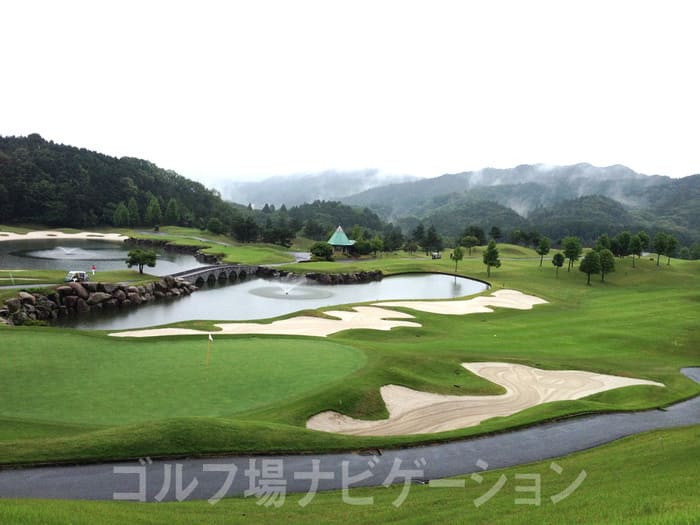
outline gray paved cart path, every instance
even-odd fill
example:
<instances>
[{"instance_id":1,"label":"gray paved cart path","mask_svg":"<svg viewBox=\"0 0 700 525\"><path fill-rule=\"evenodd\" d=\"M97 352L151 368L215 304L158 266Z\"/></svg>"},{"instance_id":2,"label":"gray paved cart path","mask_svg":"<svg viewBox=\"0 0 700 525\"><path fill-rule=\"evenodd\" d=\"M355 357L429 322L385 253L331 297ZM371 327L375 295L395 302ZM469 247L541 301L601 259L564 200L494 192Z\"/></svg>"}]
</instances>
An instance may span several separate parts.
<instances>
[{"instance_id":1,"label":"gray paved cart path","mask_svg":"<svg viewBox=\"0 0 700 525\"><path fill-rule=\"evenodd\" d=\"M601 445L623 437L651 430L700 424L700 396L663 409L629 413L603 414L578 417L510 432L434 445L382 451L380 455L370 456L353 453L308 455L259 456L198 459L168 460L57 467L46 467L0 471L0 497L102 500L127 499L150 501L168 501L187 499L209 499L218 494L227 496L242 495L249 488L254 469L264 471L264 479L271 480L269 486L284 482L286 492L307 492L312 484L307 473L311 473L315 464L322 477L318 484L318 490L381 485L386 479L397 459L401 461L400 469L423 470L417 478L429 480L523 464L561 456ZM682 374L700 383L700 368L683 368ZM272 460L282 460L281 481L275 481L276 474ZM366 479L354 479L364 472L370 472ZM227 476L234 476L225 492Z\"/></svg>"}]
</instances>

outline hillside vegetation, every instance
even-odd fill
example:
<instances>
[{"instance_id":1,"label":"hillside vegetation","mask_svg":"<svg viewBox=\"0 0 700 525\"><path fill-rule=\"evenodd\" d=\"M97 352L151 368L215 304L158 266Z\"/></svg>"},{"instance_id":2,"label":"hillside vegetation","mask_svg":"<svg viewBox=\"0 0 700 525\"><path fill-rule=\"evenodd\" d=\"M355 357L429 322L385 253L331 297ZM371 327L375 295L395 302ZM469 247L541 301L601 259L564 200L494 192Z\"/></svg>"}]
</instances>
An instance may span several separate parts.
<instances>
[{"instance_id":1,"label":"hillside vegetation","mask_svg":"<svg viewBox=\"0 0 700 525\"><path fill-rule=\"evenodd\" d=\"M586 163L569 166L522 165L511 169L487 169L389 185L364 191L344 198L342 202L369 207L385 218L397 221L410 230L420 221L434 225L441 234L451 236L465 227L464 220L486 230L494 226L507 230L518 228L536 230L555 240L568 235L577 235L588 241L607 231L625 229L669 232L679 238L683 244L700 241L700 174L678 179L660 176L645 176L623 166L596 167Z\"/></svg>"}]
</instances>

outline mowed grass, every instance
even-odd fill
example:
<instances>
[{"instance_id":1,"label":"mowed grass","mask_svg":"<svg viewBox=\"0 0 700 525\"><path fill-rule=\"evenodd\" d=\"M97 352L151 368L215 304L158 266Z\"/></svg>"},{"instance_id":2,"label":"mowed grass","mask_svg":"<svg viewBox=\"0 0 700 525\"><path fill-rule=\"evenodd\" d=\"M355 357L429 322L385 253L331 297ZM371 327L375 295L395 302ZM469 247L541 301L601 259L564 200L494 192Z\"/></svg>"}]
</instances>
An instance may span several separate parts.
<instances>
[{"instance_id":1,"label":"mowed grass","mask_svg":"<svg viewBox=\"0 0 700 525\"><path fill-rule=\"evenodd\" d=\"M627 438L611 444L558 459L484 473L481 484L464 475L464 488L439 488L422 485L411 485L404 502L397 507L392 504L401 496L402 486L350 489L349 498L373 498L371 505L359 506L346 504L340 491L318 493L305 508L298 504L304 494L288 494L281 508L265 507L252 497L224 499L213 506L205 501L187 501L179 503L143 504L112 502L0 499L0 522L21 525L70 523L76 525L139 523L187 524L192 523L224 524L241 522L260 523L344 523L348 524L385 523L423 524L427 523L510 524L584 524L689 525L700 522L700 498L697 491L697 466L700 459L700 426L658 431ZM504 475L506 483L493 497L477 507L474 502L496 484ZM554 504L551 497L564 492L585 471L585 479L568 495ZM534 501L535 478L540 480L539 504L515 504L516 498ZM552 467L553 462L561 469L559 475ZM516 486L530 491L518 492Z\"/></svg>"},{"instance_id":2,"label":"mowed grass","mask_svg":"<svg viewBox=\"0 0 700 525\"><path fill-rule=\"evenodd\" d=\"M0 366L0 439L35 436L32 423L42 430L48 425L113 426L188 416L209 417L230 416L239 412L305 395L342 378L360 368L366 362L363 353L348 346L322 340L234 338L218 338L212 343L209 359L207 338L140 340L99 337L67 331L49 329L43 334L22 328L1 330L2 362Z\"/></svg>"},{"instance_id":3,"label":"mowed grass","mask_svg":"<svg viewBox=\"0 0 700 525\"><path fill-rule=\"evenodd\" d=\"M0 285L24 285L31 288L32 283L51 284L63 284L67 273L65 270L56 270L34 269L29 270L17 269L4 269L0 271ZM136 269L110 270L97 272L95 276L91 276L92 280L98 282L115 282L144 280L150 277L147 266L144 270L144 274L140 274Z\"/></svg>"},{"instance_id":4,"label":"mowed grass","mask_svg":"<svg viewBox=\"0 0 700 525\"><path fill-rule=\"evenodd\" d=\"M272 264L293 262L294 258L287 249L278 245L258 243L239 243L232 238L224 235L219 235L193 228L170 226L162 226L159 233L147 233L135 230L118 230L123 234L138 238L146 238L162 240L166 240L173 244L196 246L201 246L204 253L220 256L223 263L257 264Z\"/></svg>"},{"instance_id":5,"label":"mowed grass","mask_svg":"<svg viewBox=\"0 0 700 525\"><path fill-rule=\"evenodd\" d=\"M8 377L12 393L7 434L11 440L0 444L0 463L133 457L157 453L161 455L245 452L292 452L399 446L498 431L577 413L657 408L700 393L700 386L679 373L680 367L700 365L700 263L680 261L658 267L646 258L633 269L629 258L618 262L618 271L588 287L582 272L560 270L558 278L547 260L542 268L526 249L513 247L523 258L503 261L503 266L492 273L493 288L514 288L550 301L529 311L498 309L493 313L462 316L446 316L410 311L423 326L389 331L355 330L336 334L326 340L359 350L365 360L338 379L305 389L316 374L322 374L327 361L310 359L301 383L288 383L288 393L259 404L233 403L231 389L239 389L242 400L266 395L289 375L300 377L295 368L280 366L280 377L271 373L277 363L257 363L260 373L255 383L229 374L239 363L230 361L223 377L207 384L201 369L206 338L186 337L124 342L97 333L83 334L55 329L4 330L0 336L24 337L24 346L37 348L35 356L21 357L15 346L10 355L27 363L21 375L10 369L6 358L0 361L1 374ZM388 416L379 392L381 385L397 384L424 391L452 394L499 394L503 389L466 371L460 364L469 361L508 361L549 369L584 370L661 381L666 387L638 386L614 390L581 400L544 404L506 418L495 418L475 427L433 435L375 438L348 437L305 430L307 417L324 410L335 410L357 418L378 419ZM386 272L454 270L452 261L398 255L351 263L312 263L295 267L332 267L335 271L380 268ZM249 343L274 355L280 338L293 349L324 341L311 338L215 336L217 350L222 341L239 348ZM476 256L463 261L457 269L463 274L486 279L484 266ZM82 382L73 392L89 392L93 399L78 401L66 395L74 378ZM198 345L198 357L183 367L183 355L192 344ZM190 398L204 393L208 399L222 399L223 406ZM74 424L88 425L83 433L70 434ZM29 422L41 422L33 435ZM57 425L53 436L46 422ZM44 382L43 392L32 392ZM153 347L160 352L139 351ZM240 388L228 383L242 381Z\"/></svg>"}]
</instances>

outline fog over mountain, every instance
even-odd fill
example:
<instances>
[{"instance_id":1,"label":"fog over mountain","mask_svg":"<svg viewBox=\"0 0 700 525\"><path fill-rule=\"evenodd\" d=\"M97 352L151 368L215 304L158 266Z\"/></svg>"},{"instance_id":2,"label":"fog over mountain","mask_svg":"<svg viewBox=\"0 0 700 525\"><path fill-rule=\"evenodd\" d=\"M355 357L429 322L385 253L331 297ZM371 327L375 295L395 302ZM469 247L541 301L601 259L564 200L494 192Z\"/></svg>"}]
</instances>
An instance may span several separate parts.
<instances>
[{"instance_id":1,"label":"fog over mountain","mask_svg":"<svg viewBox=\"0 0 700 525\"><path fill-rule=\"evenodd\" d=\"M700 175L676 178L643 175L621 165L598 167L584 163L569 166L523 165L510 169L484 169L374 188L343 198L344 203L368 207L386 219L399 223L406 230L419 221L433 224L446 235L457 235L464 223L473 223L487 228L495 225L507 229L528 227L541 230L549 235L577 234L587 238L620 228L664 229L687 241L700 239Z\"/></svg>"},{"instance_id":2,"label":"fog over mountain","mask_svg":"<svg viewBox=\"0 0 700 525\"><path fill-rule=\"evenodd\" d=\"M432 199L439 198L439 207L450 201L467 196L472 200L487 200L496 202L512 209L524 217L537 208L552 205L563 200L598 194L607 196L629 207L639 207L648 205L647 190L655 186L671 184L672 178L660 176L646 176L621 165L597 167L584 163L566 166L534 165L522 165L509 169L486 168L482 170L444 175L439 177L360 191L343 199L345 203L371 207L389 219L409 215L424 215L437 204Z\"/></svg>"},{"instance_id":3,"label":"fog over mountain","mask_svg":"<svg viewBox=\"0 0 700 525\"><path fill-rule=\"evenodd\" d=\"M251 203L256 209L266 204L291 206L319 200L337 200L350 194L393 183L400 183L414 180L418 178L410 175L388 175L372 169L354 171L327 170L319 173L307 173L272 177L259 181L244 182L232 181L219 183L222 197L227 200L244 204Z\"/></svg>"}]
</instances>

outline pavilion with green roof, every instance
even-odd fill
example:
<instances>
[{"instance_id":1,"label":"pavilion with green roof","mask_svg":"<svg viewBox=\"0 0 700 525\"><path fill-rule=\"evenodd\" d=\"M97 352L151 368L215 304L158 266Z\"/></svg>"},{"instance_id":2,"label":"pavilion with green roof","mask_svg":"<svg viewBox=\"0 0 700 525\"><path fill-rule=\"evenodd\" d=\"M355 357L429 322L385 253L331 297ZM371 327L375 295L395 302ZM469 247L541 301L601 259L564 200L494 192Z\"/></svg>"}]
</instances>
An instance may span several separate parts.
<instances>
[{"instance_id":1,"label":"pavilion with green roof","mask_svg":"<svg viewBox=\"0 0 700 525\"><path fill-rule=\"evenodd\" d=\"M350 240L345 233L340 225L339 225L331 237L329 238L328 243L333 246L334 251L337 251L345 253L350 249L348 248L355 244L355 240Z\"/></svg>"}]
</instances>

